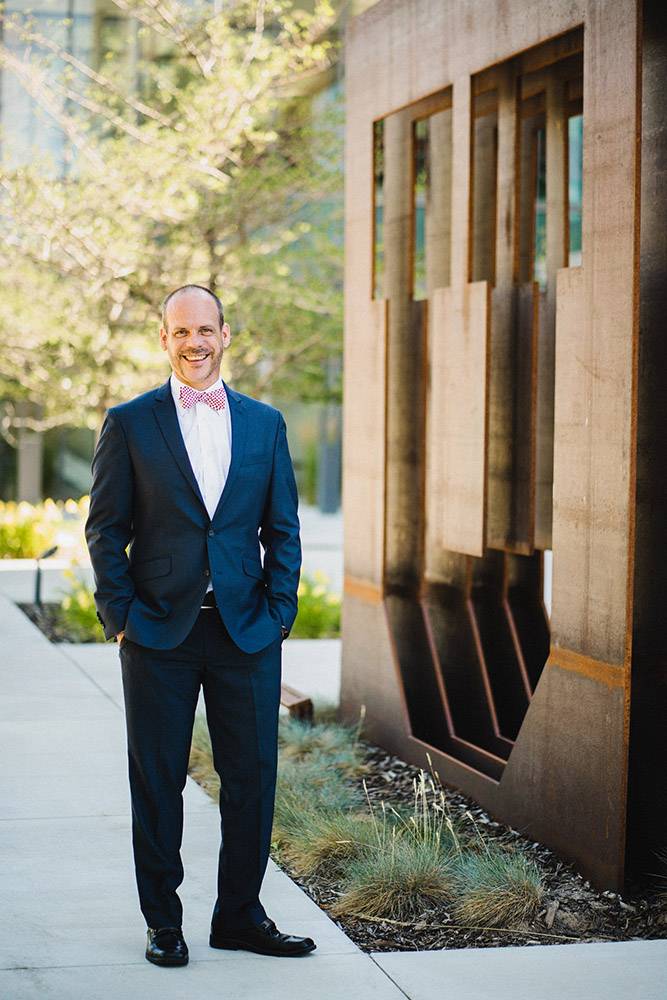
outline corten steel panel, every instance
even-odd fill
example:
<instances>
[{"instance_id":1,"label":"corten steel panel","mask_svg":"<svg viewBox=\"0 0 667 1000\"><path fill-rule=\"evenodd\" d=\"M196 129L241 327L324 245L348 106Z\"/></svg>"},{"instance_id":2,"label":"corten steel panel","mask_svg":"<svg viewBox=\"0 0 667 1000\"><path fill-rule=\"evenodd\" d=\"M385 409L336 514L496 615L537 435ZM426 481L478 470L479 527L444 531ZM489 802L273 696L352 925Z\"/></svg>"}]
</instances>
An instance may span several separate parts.
<instances>
[{"instance_id":1,"label":"corten steel panel","mask_svg":"<svg viewBox=\"0 0 667 1000\"><path fill-rule=\"evenodd\" d=\"M535 438L538 310L539 306L539 287L535 281L527 284L497 286L492 290L491 309L491 340L489 370L489 408L487 522L486 543L488 547L528 555L533 551L535 508Z\"/></svg>"},{"instance_id":2,"label":"corten steel panel","mask_svg":"<svg viewBox=\"0 0 667 1000\"><path fill-rule=\"evenodd\" d=\"M565 83L553 74L545 81L546 147L546 198L547 202L546 255L547 289L544 298L544 321L539 325L538 336L536 420L537 426L536 459L535 546L541 549L552 548L554 436L554 373L556 286L556 272L566 264L566 213L567 197L565 93Z\"/></svg>"},{"instance_id":3,"label":"corten steel panel","mask_svg":"<svg viewBox=\"0 0 667 1000\"><path fill-rule=\"evenodd\" d=\"M587 280L592 268L561 269L558 276L554 482L554 553L552 637L553 646L564 648L616 665L622 673L629 639L626 617L629 611L627 588L633 511L629 495L633 374L632 342L623 345L621 320L610 319L606 330L594 322L594 289Z\"/></svg>"},{"instance_id":4,"label":"corten steel panel","mask_svg":"<svg viewBox=\"0 0 667 1000\"><path fill-rule=\"evenodd\" d=\"M641 5L627 0L535 0L528 18L523 0L383 0L348 24L346 36L346 190L344 502L346 579L343 612L342 707L351 716L365 704L370 737L423 766L428 750L443 780L465 789L498 816L573 858L596 884L622 889L625 869L634 587L647 600L648 584L634 578L638 351ZM428 273L429 308L412 309L406 261L384 261L394 272L379 302L373 302L373 192L372 125L451 87L451 118L438 133L451 138L451 211L431 231L449 237L449 250ZM513 242L527 227L526 202L513 203L512 176L526 171L511 114L515 73L521 76L527 115L547 114L549 194L548 291L539 295ZM500 131L493 295L488 283L470 285L480 248L471 243L471 124L475 100L480 114L497 104ZM566 269L565 116L582 96L565 60L576 60L583 39L584 158L581 268ZM494 493L480 470L488 463L488 378L493 386L495 417L503 435L527 407L526 426L511 440L517 456L493 467L512 495L494 514L492 539L504 552L485 548L484 511ZM405 394L414 396L417 427L425 405L424 448L388 420L388 389L397 383L390 359L411 330L427 337L425 362L406 366ZM416 475L459 433L463 433L435 480L430 463L425 494L409 482L417 530L409 553L390 552L396 578L388 578L387 540L402 509L401 476ZM647 726L658 725L647 695L664 655L648 614L635 688ZM546 545L553 538L552 647L537 585L542 555L516 554ZM465 712L465 675L447 655L455 632L480 681L469 711ZM644 435L651 453L658 454L655 414L661 381L655 374L644 396ZM643 504L641 567L651 569L649 511L664 504L664 492ZM664 730L638 740L632 766L637 776L650 753L664 747ZM394 174L395 203L406 235L409 195ZM526 356L502 373L511 349L510 327ZM659 363L658 337L647 338L646 363ZM481 349L490 323L497 352ZM454 358L462 373L459 384L447 366ZM462 319L474 298L476 322ZM550 433L553 441L553 494L550 485ZM412 447L416 464L400 471ZM406 148L399 141L393 149L397 164ZM516 713L523 697L528 702L522 722ZM394 499L386 508L389 475ZM503 634L500 656L492 637ZM465 492L473 470L476 489ZM664 669L658 687L665 701ZM421 559L421 530L428 543Z\"/></svg>"},{"instance_id":5,"label":"corten steel panel","mask_svg":"<svg viewBox=\"0 0 667 1000\"><path fill-rule=\"evenodd\" d=\"M464 554L482 555L485 528L487 411L488 301L488 282L470 282L469 202L472 106L470 76L461 76L453 83L451 233L451 287L433 289L429 313L428 353L429 357L427 450L428 536L430 545Z\"/></svg>"},{"instance_id":6,"label":"corten steel panel","mask_svg":"<svg viewBox=\"0 0 667 1000\"><path fill-rule=\"evenodd\" d=\"M433 498L432 517L428 535L433 545L465 554L482 555L484 548L484 533L487 411L488 302L489 284L483 281L467 284L457 296L451 288L437 289L433 297L429 327L430 383L428 417L428 464L427 491Z\"/></svg>"},{"instance_id":7,"label":"corten steel panel","mask_svg":"<svg viewBox=\"0 0 667 1000\"><path fill-rule=\"evenodd\" d=\"M385 426L386 451L385 470L385 585L390 588L411 582L416 587L421 575L421 557L423 546L423 512L424 392L423 375L424 328L423 303L411 299L413 256L408 250L412 245L412 221L413 209L410 178L412 174L412 121L407 113L400 111L387 118L384 127L384 297L389 302L386 341L386 386L387 408Z\"/></svg>"},{"instance_id":8,"label":"corten steel panel","mask_svg":"<svg viewBox=\"0 0 667 1000\"><path fill-rule=\"evenodd\" d=\"M626 755L623 739L623 717L625 694L621 677L616 669L586 658L564 654L552 649L548 663L542 673L498 788L495 810L498 816L563 854L578 860L586 874L600 885L621 887L623 880L624 829L625 823L624 794Z\"/></svg>"},{"instance_id":9,"label":"corten steel panel","mask_svg":"<svg viewBox=\"0 0 667 1000\"><path fill-rule=\"evenodd\" d=\"M351 577L381 586L383 571L385 484L385 356L387 302L364 300L359 305L363 322L358 319L358 339L353 348L358 352L363 352L364 362L355 369L348 365L345 371L345 405L343 409L343 459L346 469L343 485L343 502L346 552L345 571ZM354 328L348 323L345 330L350 331Z\"/></svg>"},{"instance_id":10,"label":"corten steel panel","mask_svg":"<svg viewBox=\"0 0 667 1000\"><path fill-rule=\"evenodd\" d=\"M509 62L497 73L498 117L495 277L490 314L489 396L486 546L524 553L532 552L534 509L533 471L534 405L534 383L533 374L535 353L532 284L528 286L530 298L527 303L524 289L517 284L518 250L519 151L517 130L520 123L518 115L518 76L515 62Z\"/></svg>"}]
</instances>

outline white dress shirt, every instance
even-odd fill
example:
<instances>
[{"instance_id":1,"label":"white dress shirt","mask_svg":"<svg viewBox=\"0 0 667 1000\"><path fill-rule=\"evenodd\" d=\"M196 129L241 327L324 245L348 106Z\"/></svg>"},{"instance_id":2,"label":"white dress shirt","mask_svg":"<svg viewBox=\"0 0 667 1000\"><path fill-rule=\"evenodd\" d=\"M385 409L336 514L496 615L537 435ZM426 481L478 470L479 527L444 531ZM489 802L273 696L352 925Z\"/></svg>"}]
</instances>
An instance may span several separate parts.
<instances>
[{"instance_id":1,"label":"white dress shirt","mask_svg":"<svg viewBox=\"0 0 667 1000\"><path fill-rule=\"evenodd\" d=\"M184 408L179 398L180 388L183 384L172 371L170 382L181 432L192 468L210 517L212 519L227 478L231 457L231 420L228 398L224 409L217 411L204 402L198 402L189 408ZM220 378L204 391L212 391L221 386L223 382ZM206 592L214 589L210 581Z\"/></svg>"}]
</instances>

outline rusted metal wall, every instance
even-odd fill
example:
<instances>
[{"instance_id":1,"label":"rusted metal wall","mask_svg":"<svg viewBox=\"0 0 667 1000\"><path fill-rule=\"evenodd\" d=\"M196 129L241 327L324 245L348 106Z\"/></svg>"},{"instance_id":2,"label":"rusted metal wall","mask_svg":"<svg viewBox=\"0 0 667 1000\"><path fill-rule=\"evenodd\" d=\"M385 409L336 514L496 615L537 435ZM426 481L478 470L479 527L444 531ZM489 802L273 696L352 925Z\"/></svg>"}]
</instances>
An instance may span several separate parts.
<instances>
[{"instance_id":1,"label":"rusted metal wall","mask_svg":"<svg viewBox=\"0 0 667 1000\"><path fill-rule=\"evenodd\" d=\"M656 787L641 776L651 756L667 747L648 693L652 683L665 693L665 658L653 618L648 575L655 572L653 512L664 509L664 489L655 479L664 463L656 414L664 402L664 340L654 335L662 307L664 235L657 223L640 237L641 192L658 194L642 176L642 57L649 58L644 150L664 180L664 130L658 115L661 16L654 14L650 47L642 49L643 6L627 0L534 0L528 18L523 0L383 0L349 23L346 35L346 211L344 463L345 570L342 707L351 717L365 704L370 736L409 760L425 765L428 750L442 779L474 795L494 814L575 860L597 885L620 888L642 854L637 816ZM568 256L568 121L583 111L583 188L581 260L574 267ZM543 144L545 176L543 274L534 275L537 131ZM554 557L550 615L544 593L545 558ZM416 200L425 214L423 246L417 249ZM381 220L378 211L378 134L382 135ZM428 134L425 192L418 143ZM640 641L641 661L633 661L633 629ZM640 303L647 328L640 352ZM638 434L647 452L638 462Z\"/></svg>"}]
</instances>

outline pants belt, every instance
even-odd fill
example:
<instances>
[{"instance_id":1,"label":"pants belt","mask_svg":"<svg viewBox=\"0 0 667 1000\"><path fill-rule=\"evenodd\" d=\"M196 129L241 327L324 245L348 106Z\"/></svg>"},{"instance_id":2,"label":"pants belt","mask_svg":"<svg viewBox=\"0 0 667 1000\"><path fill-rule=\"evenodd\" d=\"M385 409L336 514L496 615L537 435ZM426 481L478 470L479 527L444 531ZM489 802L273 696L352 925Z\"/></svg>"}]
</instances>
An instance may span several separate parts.
<instances>
[{"instance_id":1,"label":"pants belt","mask_svg":"<svg viewBox=\"0 0 667 1000\"><path fill-rule=\"evenodd\" d=\"M214 591L212 590L206 593L204 597L201 605L201 609L207 608L209 609L213 609L217 607L217 604Z\"/></svg>"}]
</instances>

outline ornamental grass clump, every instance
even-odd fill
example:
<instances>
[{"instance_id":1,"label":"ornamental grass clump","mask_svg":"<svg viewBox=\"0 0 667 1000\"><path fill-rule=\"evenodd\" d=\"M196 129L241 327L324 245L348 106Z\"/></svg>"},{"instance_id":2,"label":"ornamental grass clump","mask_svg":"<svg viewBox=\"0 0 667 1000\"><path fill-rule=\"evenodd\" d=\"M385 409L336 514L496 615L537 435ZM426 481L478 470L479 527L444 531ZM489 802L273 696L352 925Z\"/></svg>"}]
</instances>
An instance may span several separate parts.
<instances>
[{"instance_id":1,"label":"ornamental grass clump","mask_svg":"<svg viewBox=\"0 0 667 1000\"><path fill-rule=\"evenodd\" d=\"M279 760L274 814L273 839L279 845L284 842L291 842L296 835L307 835L310 826L318 816L335 814L361 808L363 801L360 791L348 781L330 758L323 754L316 752L301 760Z\"/></svg>"},{"instance_id":2,"label":"ornamental grass clump","mask_svg":"<svg viewBox=\"0 0 667 1000\"><path fill-rule=\"evenodd\" d=\"M375 846L376 836L371 818L366 813L337 811L326 813L310 813L292 833L290 840L283 845L282 856L297 875L317 875L323 878L336 879L342 876L351 862L365 854Z\"/></svg>"},{"instance_id":3,"label":"ornamental grass clump","mask_svg":"<svg viewBox=\"0 0 667 1000\"><path fill-rule=\"evenodd\" d=\"M517 850L509 851L494 847L477 852L469 851L457 856L452 876L455 898L452 909L452 916L458 922L468 925L512 928L535 917L540 905L544 892L543 882L537 865Z\"/></svg>"},{"instance_id":4,"label":"ornamental grass clump","mask_svg":"<svg viewBox=\"0 0 667 1000\"><path fill-rule=\"evenodd\" d=\"M350 778L360 775L364 768L358 744L358 734L356 728L335 723L319 722L312 724L288 716L280 719L278 739L281 761L296 761L314 759L315 755L326 758L329 765Z\"/></svg>"},{"instance_id":5,"label":"ornamental grass clump","mask_svg":"<svg viewBox=\"0 0 667 1000\"><path fill-rule=\"evenodd\" d=\"M367 797L375 840L358 858L350 863L344 875L341 895L332 909L334 915L354 915L378 919L411 920L430 907L447 902L453 895L452 875L454 859L460 850L458 835L447 810L444 793L422 770L419 779L413 782L413 805L411 813L400 811L382 802L379 811Z\"/></svg>"},{"instance_id":6,"label":"ornamental grass clump","mask_svg":"<svg viewBox=\"0 0 667 1000\"><path fill-rule=\"evenodd\" d=\"M447 808L445 793L436 774L431 770L431 776L427 778L425 771L421 769L419 779L413 779L413 805L409 812L404 809L398 810L390 807L404 833L436 854L451 854L460 852L461 848L462 835L456 828Z\"/></svg>"},{"instance_id":7,"label":"ornamental grass clump","mask_svg":"<svg viewBox=\"0 0 667 1000\"><path fill-rule=\"evenodd\" d=\"M330 911L335 915L359 916L368 918L407 921L417 917L430 907L447 902L451 897L451 860L445 855L433 851L430 844L412 839L393 826L385 844L376 845L350 864L343 881L342 893Z\"/></svg>"},{"instance_id":8,"label":"ornamental grass clump","mask_svg":"<svg viewBox=\"0 0 667 1000\"><path fill-rule=\"evenodd\" d=\"M363 801L360 789L351 781L365 770L359 743L359 726L345 726L336 722L334 713L326 706L319 706L313 724L289 717L281 717L279 725L279 762L273 833L274 846L284 860L300 874L339 872L343 865L361 852L373 836L370 817L360 811Z\"/></svg>"}]
</instances>

